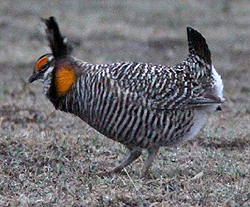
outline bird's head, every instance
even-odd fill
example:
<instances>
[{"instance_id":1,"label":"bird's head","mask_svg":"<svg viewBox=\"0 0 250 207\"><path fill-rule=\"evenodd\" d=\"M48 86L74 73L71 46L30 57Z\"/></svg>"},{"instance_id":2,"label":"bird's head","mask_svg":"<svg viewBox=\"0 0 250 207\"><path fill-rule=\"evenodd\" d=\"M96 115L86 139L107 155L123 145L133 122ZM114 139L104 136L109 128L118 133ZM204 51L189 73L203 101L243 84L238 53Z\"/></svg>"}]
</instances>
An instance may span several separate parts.
<instances>
[{"instance_id":1,"label":"bird's head","mask_svg":"<svg viewBox=\"0 0 250 207\"><path fill-rule=\"evenodd\" d=\"M43 81L46 77L50 77L47 75L51 74L55 67L55 62L58 62L59 59L63 59L71 53L71 50L67 43L67 40L61 34L57 23L54 17L50 17L49 19L42 19L46 26L45 33L46 31L46 37L48 41L51 51L51 53L46 54L40 57L37 61L35 65L35 68L33 73L29 79L29 83L39 79Z\"/></svg>"},{"instance_id":2,"label":"bird's head","mask_svg":"<svg viewBox=\"0 0 250 207\"><path fill-rule=\"evenodd\" d=\"M42 56L37 60L37 61L34 67L34 70L32 75L30 76L29 81L31 83L37 80L39 80L43 81L48 75L52 73L52 72L55 67L55 60L52 54L46 54Z\"/></svg>"}]
</instances>

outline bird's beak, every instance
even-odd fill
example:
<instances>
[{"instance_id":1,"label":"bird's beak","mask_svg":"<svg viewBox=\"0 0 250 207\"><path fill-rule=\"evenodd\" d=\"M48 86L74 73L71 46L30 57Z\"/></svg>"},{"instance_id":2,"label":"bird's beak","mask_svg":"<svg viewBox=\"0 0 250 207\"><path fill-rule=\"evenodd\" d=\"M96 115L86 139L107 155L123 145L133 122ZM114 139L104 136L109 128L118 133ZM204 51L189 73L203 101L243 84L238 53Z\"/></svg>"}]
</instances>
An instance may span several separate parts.
<instances>
[{"instance_id":1,"label":"bird's beak","mask_svg":"<svg viewBox=\"0 0 250 207\"><path fill-rule=\"evenodd\" d=\"M29 78L29 83L31 83L41 78L39 74L40 73L36 73L32 74Z\"/></svg>"}]
</instances>

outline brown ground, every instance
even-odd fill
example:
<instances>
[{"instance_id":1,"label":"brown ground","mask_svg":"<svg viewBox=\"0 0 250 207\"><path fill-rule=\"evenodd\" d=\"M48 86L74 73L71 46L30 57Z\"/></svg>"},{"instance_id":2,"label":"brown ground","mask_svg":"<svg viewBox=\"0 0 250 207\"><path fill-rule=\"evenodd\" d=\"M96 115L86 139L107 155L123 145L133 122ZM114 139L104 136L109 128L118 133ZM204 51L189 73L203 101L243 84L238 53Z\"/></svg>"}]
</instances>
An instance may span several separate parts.
<instances>
[{"instance_id":1,"label":"brown ground","mask_svg":"<svg viewBox=\"0 0 250 207\"><path fill-rule=\"evenodd\" d=\"M1 1L0 6L0 164L0 206L205 206L250 206L250 68L250 0L219 0L203 1L194 0L156 1L144 0L116 1L112 0L100 1L81 0L63 1ZM171 64L177 63L187 57L186 26L192 26L198 29L206 38L212 53L213 63L224 80L226 101L223 105L223 111L210 116L204 128L197 138L178 148L162 148L147 178L140 177L145 154L121 173L110 176L99 176L98 172L112 167L121 161L127 150L121 145L105 138L74 116L54 110L53 105L43 96L41 84L28 84L27 80L33 69L34 63L38 57L48 51L42 33L40 17L48 17L52 15L56 17L64 34L74 46L74 55L86 61L96 63L107 63L124 60Z\"/></svg>"}]
</instances>

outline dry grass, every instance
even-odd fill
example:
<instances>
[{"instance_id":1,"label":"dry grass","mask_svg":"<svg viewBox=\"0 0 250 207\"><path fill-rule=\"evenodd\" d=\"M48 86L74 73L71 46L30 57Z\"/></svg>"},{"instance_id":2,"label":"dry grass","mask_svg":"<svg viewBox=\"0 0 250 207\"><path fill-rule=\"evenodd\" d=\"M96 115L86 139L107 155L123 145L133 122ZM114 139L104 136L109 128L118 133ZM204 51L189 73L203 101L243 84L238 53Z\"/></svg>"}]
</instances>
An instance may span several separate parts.
<instances>
[{"instance_id":1,"label":"dry grass","mask_svg":"<svg viewBox=\"0 0 250 207\"><path fill-rule=\"evenodd\" d=\"M0 3L0 38L0 156L0 206L240 206L250 206L250 103L249 99L250 87L250 58L250 2L246 0L239 1L235 0L203 1L194 0L184 1L180 0L169 3L165 1L131 1L80 1L74 0L70 3L59 1L4 1ZM176 63L185 58L187 54L186 26L192 26L200 30L205 36L212 52L214 64L224 80L226 101L221 112L209 117L206 125L197 138L178 148L162 148L147 178L141 178L141 168L146 155L125 169L122 173L109 176L100 176L99 172L112 167L126 154L126 149L121 145L100 135L76 117L55 110L42 93L41 85L36 84L28 85L27 80L32 71L33 64L40 55L47 51L40 28L39 17L48 17L52 15L56 16L64 33L75 46L74 55L89 62L104 63L122 60L130 60L168 64Z\"/></svg>"}]
</instances>

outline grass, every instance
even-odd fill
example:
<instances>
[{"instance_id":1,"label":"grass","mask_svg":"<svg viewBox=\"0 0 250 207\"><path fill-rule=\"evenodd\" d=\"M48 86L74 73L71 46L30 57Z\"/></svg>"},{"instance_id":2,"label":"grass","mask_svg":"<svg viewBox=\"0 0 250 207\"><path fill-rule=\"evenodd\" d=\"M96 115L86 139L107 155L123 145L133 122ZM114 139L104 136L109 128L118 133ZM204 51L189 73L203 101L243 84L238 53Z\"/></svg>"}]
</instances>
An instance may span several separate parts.
<instances>
[{"instance_id":1,"label":"grass","mask_svg":"<svg viewBox=\"0 0 250 207\"><path fill-rule=\"evenodd\" d=\"M22 2L10 1L2 1L0 11L2 15L0 22L0 140L0 206L250 206L250 159L250 129L249 78L250 30L249 23L250 3L246 0L220 0L215 3L211 1L181 0L170 3L162 0L158 1L80 1L74 0L70 3L58 1L46 1L36 2L28 0ZM98 63L107 63L124 60L171 64L177 63L187 57L186 26L192 26L198 29L206 38L212 53L213 63L224 80L226 101L223 105L223 110L209 117L203 130L196 138L181 146L161 149L147 177L141 177L141 171L146 154L139 159L121 173L108 176L99 173L115 166L126 155L126 149L121 145L106 138L75 117L55 110L52 105L43 95L41 85L37 84L28 85L27 81L37 58L48 51L43 38L40 17L48 17L52 15L56 16L62 30L74 47L74 55L89 62Z\"/></svg>"}]
</instances>

